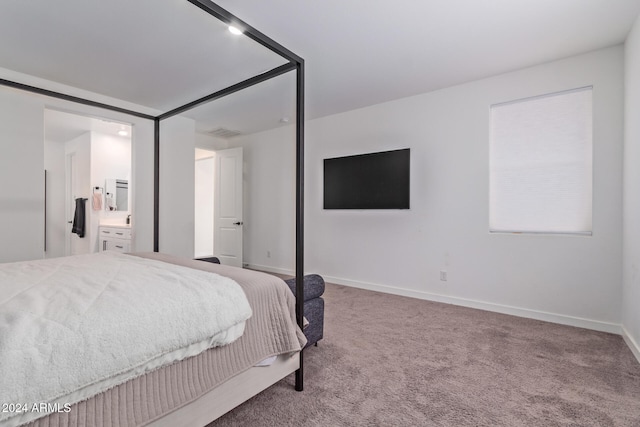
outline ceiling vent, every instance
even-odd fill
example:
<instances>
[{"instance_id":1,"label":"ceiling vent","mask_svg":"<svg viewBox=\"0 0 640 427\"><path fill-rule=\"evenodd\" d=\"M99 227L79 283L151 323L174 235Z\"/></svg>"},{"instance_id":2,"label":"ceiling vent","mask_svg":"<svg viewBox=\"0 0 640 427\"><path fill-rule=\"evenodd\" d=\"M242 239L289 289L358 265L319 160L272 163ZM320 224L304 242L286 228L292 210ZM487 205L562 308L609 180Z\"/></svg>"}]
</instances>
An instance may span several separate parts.
<instances>
[{"instance_id":1,"label":"ceiling vent","mask_svg":"<svg viewBox=\"0 0 640 427\"><path fill-rule=\"evenodd\" d=\"M242 134L242 132L234 130L232 130L220 127L220 128L215 129L208 132L207 133L207 134L220 138L228 139Z\"/></svg>"}]
</instances>

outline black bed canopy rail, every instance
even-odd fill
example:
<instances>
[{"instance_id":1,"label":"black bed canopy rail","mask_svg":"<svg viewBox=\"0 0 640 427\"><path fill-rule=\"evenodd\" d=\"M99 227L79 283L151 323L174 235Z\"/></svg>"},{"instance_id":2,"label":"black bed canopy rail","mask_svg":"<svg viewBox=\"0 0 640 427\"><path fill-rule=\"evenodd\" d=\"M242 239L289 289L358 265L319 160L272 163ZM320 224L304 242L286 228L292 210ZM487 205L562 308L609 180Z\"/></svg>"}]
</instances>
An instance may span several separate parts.
<instances>
[{"instance_id":1,"label":"black bed canopy rail","mask_svg":"<svg viewBox=\"0 0 640 427\"><path fill-rule=\"evenodd\" d=\"M0 78L0 85L1 85L29 92L77 103L80 104L104 109L129 115L149 120L153 120L155 117L151 115L128 109L79 97L34 86L16 82Z\"/></svg>"},{"instance_id":2,"label":"black bed canopy rail","mask_svg":"<svg viewBox=\"0 0 640 427\"><path fill-rule=\"evenodd\" d=\"M296 82L296 259L295 263L296 291L296 319L299 326L303 328L304 310L303 312L304 296L303 278L304 274L304 109L305 97L304 62L302 58L210 0L186 0L221 21L241 29L244 35L286 59L288 63L248 79L164 113L156 116L112 105L16 82L0 78L0 84L9 87L81 104L126 114L154 121L154 203L153 248L154 252L159 252L159 232L160 134L160 121L196 107L206 102L226 96L295 69L297 75ZM295 386L296 391L303 391L303 351L300 355L300 368L296 371Z\"/></svg>"},{"instance_id":3,"label":"black bed canopy rail","mask_svg":"<svg viewBox=\"0 0 640 427\"><path fill-rule=\"evenodd\" d=\"M296 64L291 63L287 63L260 74L220 90L162 114L157 117L162 120L172 117L199 106L205 103L213 101L250 87L296 69Z\"/></svg>"},{"instance_id":4,"label":"black bed canopy rail","mask_svg":"<svg viewBox=\"0 0 640 427\"><path fill-rule=\"evenodd\" d=\"M305 62L302 58L283 46L226 10L209 0L186 0L227 24L231 25L243 32L246 36L291 62L297 64Z\"/></svg>"}]
</instances>

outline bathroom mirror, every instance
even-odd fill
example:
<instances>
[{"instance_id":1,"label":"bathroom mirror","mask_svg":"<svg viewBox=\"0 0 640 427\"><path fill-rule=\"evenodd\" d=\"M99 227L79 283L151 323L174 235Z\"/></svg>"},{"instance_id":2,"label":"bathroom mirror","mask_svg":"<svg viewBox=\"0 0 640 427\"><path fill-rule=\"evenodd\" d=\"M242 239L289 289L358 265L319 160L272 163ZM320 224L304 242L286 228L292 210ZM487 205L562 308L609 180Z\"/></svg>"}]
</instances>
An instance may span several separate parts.
<instances>
[{"instance_id":1,"label":"bathroom mirror","mask_svg":"<svg viewBox=\"0 0 640 427\"><path fill-rule=\"evenodd\" d=\"M128 211L128 180L120 179L107 179L105 183L105 211Z\"/></svg>"}]
</instances>

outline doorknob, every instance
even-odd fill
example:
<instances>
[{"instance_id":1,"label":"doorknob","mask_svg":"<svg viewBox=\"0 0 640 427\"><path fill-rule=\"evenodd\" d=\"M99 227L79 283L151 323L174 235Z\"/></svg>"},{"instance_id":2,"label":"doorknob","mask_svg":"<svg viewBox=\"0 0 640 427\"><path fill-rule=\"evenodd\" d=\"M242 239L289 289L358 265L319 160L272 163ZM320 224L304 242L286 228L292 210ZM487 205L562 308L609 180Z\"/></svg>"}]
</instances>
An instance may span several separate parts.
<instances>
[{"instance_id":1,"label":"doorknob","mask_svg":"<svg viewBox=\"0 0 640 427\"><path fill-rule=\"evenodd\" d=\"M243 222L241 221L239 221L232 224L236 225L243 225Z\"/></svg>"}]
</instances>

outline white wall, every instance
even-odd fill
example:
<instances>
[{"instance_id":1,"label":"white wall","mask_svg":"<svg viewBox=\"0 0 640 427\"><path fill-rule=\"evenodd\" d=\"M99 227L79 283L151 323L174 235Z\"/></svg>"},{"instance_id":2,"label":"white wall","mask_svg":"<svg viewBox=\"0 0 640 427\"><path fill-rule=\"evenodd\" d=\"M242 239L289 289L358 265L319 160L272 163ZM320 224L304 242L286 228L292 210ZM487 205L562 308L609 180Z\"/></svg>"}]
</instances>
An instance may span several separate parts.
<instances>
[{"instance_id":1,"label":"white wall","mask_svg":"<svg viewBox=\"0 0 640 427\"><path fill-rule=\"evenodd\" d=\"M136 184L133 194L132 211L134 228L134 250L149 251L153 249L153 122L148 120L100 109L11 89L1 86L0 94L0 180L14 184L2 186L0 195L0 262L4 262L42 258L44 239L44 108L53 108L80 114L101 117L109 120L133 123L132 179ZM38 84L39 80L22 76L17 80L30 84ZM0 70L0 77L12 79L14 75ZM90 97L90 94L74 90L76 95Z\"/></svg>"},{"instance_id":2,"label":"white wall","mask_svg":"<svg viewBox=\"0 0 640 427\"><path fill-rule=\"evenodd\" d=\"M159 217L159 251L187 258L194 258L194 183L195 121L177 116L161 121L160 126L160 189L159 202L160 206Z\"/></svg>"},{"instance_id":3,"label":"white wall","mask_svg":"<svg viewBox=\"0 0 640 427\"><path fill-rule=\"evenodd\" d=\"M44 113L37 100L27 97L16 91L7 89L0 89L0 183L0 242L0 260L5 262L39 258L43 258L44 248L44 131L43 127Z\"/></svg>"},{"instance_id":4,"label":"white wall","mask_svg":"<svg viewBox=\"0 0 640 427\"><path fill-rule=\"evenodd\" d=\"M131 181L135 184L130 189L132 203L131 207L132 243L132 251L153 251L154 201L154 123L148 120L134 118L128 121L133 124L132 131L132 151L131 155L132 173Z\"/></svg>"},{"instance_id":5,"label":"white wall","mask_svg":"<svg viewBox=\"0 0 640 427\"><path fill-rule=\"evenodd\" d=\"M225 139L219 138L209 135L197 132L195 134L195 146L201 149L214 151L229 148L229 141Z\"/></svg>"},{"instance_id":6,"label":"white wall","mask_svg":"<svg viewBox=\"0 0 640 427\"><path fill-rule=\"evenodd\" d=\"M65 147L63 143L49 141L45 141L44 154L45 168L47 171L47 195L46 222L47 246L45 257L49 258L65 256L65 241L67 237L66 222L67 224L65 197L66 197L65 180L66 169L65 168Z\"/></svg>"},{"instance_id":7,"label":"white wall","mask_svg":"<svg viewBox=\"0 0 640 427\"><path fill-rule=\"evenodd\" d=\"M623 254L623 325L626 331L626 336L631 348L635 350L636 357L640 360L640 214L640 76L640 18L638 18L625 44L625 119L624 171Z\"/></svg>"},{"instance_id":8,"label":"white wall","mask_svg":"<svg viewBox=\"0 0 640 427\"><path fill-rule=\"evenodd\" d=\"M322 273L328 281L612 331L620 331L622 235L623 48L618 46L446 89L310 121L306 125L305 196L305 271ZM593 237L488 234L488 186L489 106L496 103L593 84L594 119ZM247 223L246 262L293 270L295 241L292 210L294 177L293 145L286 146L276 130L244 138L251 221ZM324 158L398 148L411 148L411 209L406 211L323 211L322 206L322 162ZM266 259L263 253L278 241L284 257ZM269 219L287 218L276 226L255 228L261 217ZM448 271L448 282L439 281L440 269ZM269 195L272 188L285 188L283 195ZM277 168L264 166L278 160Z\"/></svg>"}]
</instances>

